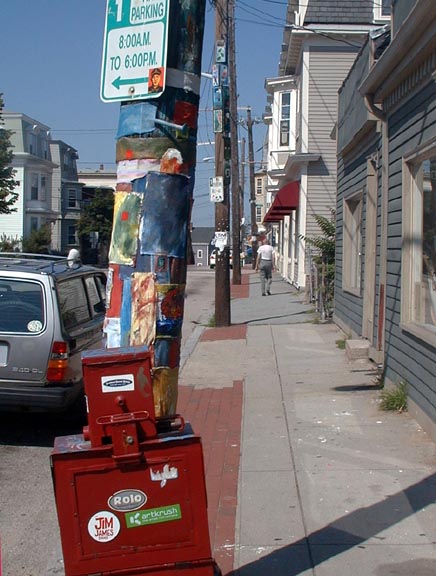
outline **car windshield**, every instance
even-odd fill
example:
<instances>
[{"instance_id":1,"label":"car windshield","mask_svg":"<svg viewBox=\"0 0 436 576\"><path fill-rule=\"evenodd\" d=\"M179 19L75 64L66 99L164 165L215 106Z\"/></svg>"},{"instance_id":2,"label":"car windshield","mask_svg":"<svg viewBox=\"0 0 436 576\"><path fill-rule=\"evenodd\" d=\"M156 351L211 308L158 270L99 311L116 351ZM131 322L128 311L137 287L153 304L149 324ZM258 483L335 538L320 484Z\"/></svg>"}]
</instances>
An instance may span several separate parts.
<instances>
[{"instance_id":1,"label":"car windshield","mask_svg":"<svg viewBox=\"0 0 436 576\"><path fill-rule=\"evenodd\" d=\"M0 332L28 333L26 334L42 332L44 324L44 318L43 293L41 283L2 278L0 281Z\"/></svg>"}]
</instances>

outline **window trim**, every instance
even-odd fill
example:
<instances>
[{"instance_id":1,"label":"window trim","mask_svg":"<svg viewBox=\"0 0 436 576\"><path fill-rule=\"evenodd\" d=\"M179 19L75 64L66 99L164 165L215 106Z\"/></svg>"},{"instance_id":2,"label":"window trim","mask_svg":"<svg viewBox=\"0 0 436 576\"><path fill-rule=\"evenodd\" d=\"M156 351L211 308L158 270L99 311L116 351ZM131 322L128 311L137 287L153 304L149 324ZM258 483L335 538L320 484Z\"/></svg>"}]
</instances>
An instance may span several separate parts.
<instances>
[{"instance_id":1,"label":"window trim","mask_svg":"<svg viewBox=\"0 0 436 576\"><path fill-rule=\"evenodd\" d=\"M364 192L362 189L357 192L343 199L343 221L342 225L343 233L343 263L342 286L343 290L356 296L361 296L362 292L362 251L363 202ZM356 203L358 211L358 222L354 212L350 208L351 203ZM347 226L351 222L353 225L353 230L347 230ZM352 276L356 274L356 283L353 285ZM359 238L356 237L356 231L359 231Z\"/></svg>"},{"instance_id":2,"label":"window trim","mask_svg":"<svg viewBox=\"0 0 436 576\"><path fill-rule=\"evenodd\" d=\"M291 114L292 98L292 94L291 90L286 90L279 93L279 111L278 134L278 148L289 149L290 145L291 127ZM289 104L283 104L283 99L285 95L289 95ZM282 143L282 134L287 134L287 143L285 144ZM282 124L286 124L286 122L288 126L287 131L282 130ZM288 109L288 115L284 117L283 112L284 108Z\"/></svg>"},{"instance_id":3,"label":"window trim","mask_svg":"<svg viewBox=\"0 0 436 576\"><path fill-rule=\"evenodd\" d=\"M414 280L421 269L422 253L423 188L417 184L417 176L421 164L425 161L436 156L436 137L403 158L402 175L403 192L402 197L402 243L400 323L400 329L424 341L436 348L436 330L431 330L423 324L417 322L413 314L415 307L415 293ZM416 229L421 231L421 243L418 248L417 242L408 242L407 239L414 236Z\"/></svg>"},{"instance_id":4,"label":"window trim","mask_svg":"<svg viewBox=\"0 0 436 576\"><path fill-rule=\"evenodd\" d=\"M390 10L389 15L383 15L383 7L382 0L374 0L374 20L377 21L386 21L391 19L392 9Z\"/></svg>"}]
</instances>

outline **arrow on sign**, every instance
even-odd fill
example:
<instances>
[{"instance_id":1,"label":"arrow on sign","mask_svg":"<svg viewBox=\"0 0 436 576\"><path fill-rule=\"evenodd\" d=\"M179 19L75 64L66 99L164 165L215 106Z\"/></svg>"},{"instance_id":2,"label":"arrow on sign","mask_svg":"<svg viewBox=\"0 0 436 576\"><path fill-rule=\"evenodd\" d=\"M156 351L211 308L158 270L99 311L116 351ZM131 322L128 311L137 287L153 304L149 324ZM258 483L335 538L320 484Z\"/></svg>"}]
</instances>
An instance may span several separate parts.
<instances>
[{"instance_id":1,"label":"arrow on sign","mask_svg":"<svg viewBox=\"0 0 436 576\"><path fill-rule=\"evenodd\" d=\"M113 86L119 90L119 89L121 85L142 83L146 81L146 78L123 79L122 80L120 76L119 75L119 77L115 79L112 83Z\"/></svg>"}]
</instances>

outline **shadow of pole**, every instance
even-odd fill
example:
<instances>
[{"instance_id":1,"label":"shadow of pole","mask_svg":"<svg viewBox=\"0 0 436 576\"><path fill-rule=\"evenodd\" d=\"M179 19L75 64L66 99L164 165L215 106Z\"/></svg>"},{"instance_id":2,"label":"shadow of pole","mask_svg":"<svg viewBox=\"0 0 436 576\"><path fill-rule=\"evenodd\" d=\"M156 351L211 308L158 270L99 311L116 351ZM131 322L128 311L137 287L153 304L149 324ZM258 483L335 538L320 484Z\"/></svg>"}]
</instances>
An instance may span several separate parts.
<instances>
[{"instance_id":1,"label":"shadow of pole","mask_svg":"<svg viewBox=\"0 0 436 576\"><path fill-rule=\"evenodd\" d=\"M435 503L436 485L436 473L407 488L388 497L384 500L370 506L358 509L336 520L323 528L292 544L275 551L253 562L232 571L226 576L263 576L268 573L277 576L297 576L305 571L310 570L330 559L357 546L362 546L365 542L424 508ZM380 576L387 573L382 571Z\"/></svg>"}]
</instances>

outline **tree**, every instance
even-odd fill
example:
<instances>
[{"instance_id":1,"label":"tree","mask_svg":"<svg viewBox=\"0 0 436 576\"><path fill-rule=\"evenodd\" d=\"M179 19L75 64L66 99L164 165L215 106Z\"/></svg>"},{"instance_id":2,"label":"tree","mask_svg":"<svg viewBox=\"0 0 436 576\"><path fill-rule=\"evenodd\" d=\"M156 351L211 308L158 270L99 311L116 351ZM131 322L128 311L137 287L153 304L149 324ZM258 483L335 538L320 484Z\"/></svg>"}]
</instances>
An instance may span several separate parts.
<instances>
[{"instance_id":1,"label":"tree","mask_svg":"<svg viewBox=\"0 0 436 576\"><path fill-rule=\"evenodd\" d=\"M112 230L114 203L114 197L113 193L97 188L91 198L85 202L79 219L77 223L77 234L80 241L83 261L86 259L86 249L89 249L89 236L94 233L98 233L98 252L100 263L102 263L106 260L110 242Z\"/></svg>"},{"instance_id":2,"label":"tree","mask_svg":"<svg viewBox=\"0 0 436 576\"><path fill-rule=\"evenodd\" d=\"M28 238L22 240L22 246L23 252L27 253L42 254L46 254L50 253L51 235L51 228L49 224L44 224L38 229L32 231Z\"/></svg>"},{"instance_id":3,"label":"tree","mask_svg":"<svg viewBox=\"0 0 436 576\"><path fill-rule=\"evenodd\" d=\"M3 233L0 237L0 252L19 252L21 246L22 240L17 235L16 237L8 236Z\"/></svg>"},{"instance_id":4,"label":"tree","mask_svg":"<svg viewBox=\"0 0 436 576\"><path fill-rule=\"evenodd\" d=\"M334 294L335 262L335 241L336 233L335 216L336 214L334 209L330 209L331 214L330 218L320 215L313 216L323 235L307 237L301 235L300 237L305 240L306 244L314 248L315 252L313 259L320 281L317 285L317 299L322 317L327 318L331 317L333 312Z\"/></svg>"},{"instance_id":5,"label":"tree","mask_svg":"<svg viewBox=\"0 0 436 576\"><path fill-rule=\"evenodd\" d=\"M19 183L14 179L15 171L12 167L11 163L13 158L12 147L10 140L13 132L2 127L4 123L2 113L4 105L2 92L0 95L0 214L8 214L18 209L12 207L18 198L18 193L14 190Z\"/></svg>"}]
</instances>

